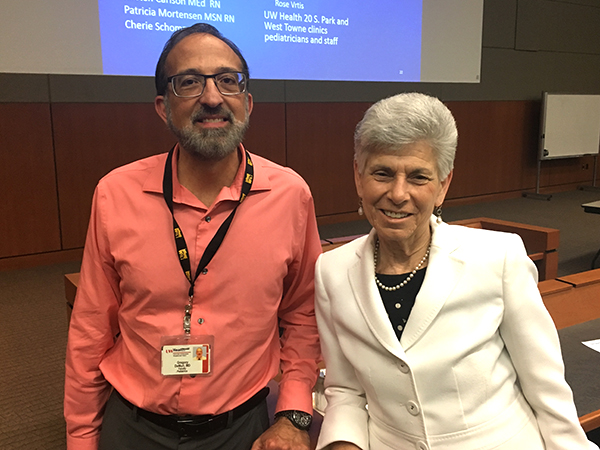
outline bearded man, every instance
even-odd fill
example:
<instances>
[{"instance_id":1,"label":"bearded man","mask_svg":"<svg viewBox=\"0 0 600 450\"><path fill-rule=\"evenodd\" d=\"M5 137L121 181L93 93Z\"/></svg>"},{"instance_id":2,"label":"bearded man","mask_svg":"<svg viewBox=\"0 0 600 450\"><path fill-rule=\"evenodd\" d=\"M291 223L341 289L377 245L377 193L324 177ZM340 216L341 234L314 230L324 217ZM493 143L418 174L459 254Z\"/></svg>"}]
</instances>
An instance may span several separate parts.
<instances>
[{"instance_id":1,"label":"bearded man","mask_svg":"<svg viewBox=\"0 0 600 450\"><path fill-rule=\"evenodd\" d=\"M311 390L315 383L320 352L314 313L313 267L321 250L312 197L306 183L294 172L248 152L241 143L254 105L248 89L249 70L238 48L210 25L198 24L175 32L165 46L156 67L156 111L179 141L169 153L149 157L112 171L99 182L95 192L77 295L70 325L66 364L65 405L68 450L171 449L289 449L308 450L312 408ZM275 416L271 422L266 408L267 383L282 371Z\"/></svg>"}]
</instances>

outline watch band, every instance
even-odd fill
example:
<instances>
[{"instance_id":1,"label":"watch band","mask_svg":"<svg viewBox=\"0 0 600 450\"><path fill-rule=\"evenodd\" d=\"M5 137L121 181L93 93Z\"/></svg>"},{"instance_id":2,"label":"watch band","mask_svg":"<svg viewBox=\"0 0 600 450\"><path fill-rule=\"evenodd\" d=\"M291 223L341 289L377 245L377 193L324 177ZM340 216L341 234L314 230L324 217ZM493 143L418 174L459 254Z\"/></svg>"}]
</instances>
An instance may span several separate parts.
<instances>
[{"instance_id":1,"label":"watch band","mask_svg":"<svg viewBox=\"0 0 600 450\"><path fill-rule=\"evenodd\" d=\"M275 419L282 417L286 418L297 428L303 431L308 431L312 423L312 415L302 411L296 410L283 410L285 411L280 411L275 414Z\"/></svg>"}]
</instances>

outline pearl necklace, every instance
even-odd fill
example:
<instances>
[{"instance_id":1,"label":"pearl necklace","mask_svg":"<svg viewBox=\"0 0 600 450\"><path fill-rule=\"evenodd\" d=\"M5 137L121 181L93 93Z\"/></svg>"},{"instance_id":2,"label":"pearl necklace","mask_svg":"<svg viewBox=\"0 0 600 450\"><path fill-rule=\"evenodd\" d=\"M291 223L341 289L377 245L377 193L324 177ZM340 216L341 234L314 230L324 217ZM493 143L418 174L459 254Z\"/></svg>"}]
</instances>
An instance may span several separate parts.
<instances>
[{"instance_id":1,"label":"pearl necklace","mask_svg":"<svg viewBox=\"0 0 600 450\"><path fill-rule=\"evenodd\" d=\"M374 258L375 280L378 287L387 291L395 291L405 286L409 282L410 282L418 270L420 269L427 259L429 255L431 246L431 240L429 243L426 253L422 259L416 267L403 282L395 286L390 287L385 285L378 279L377 274L377 268L379 248L379 240L377 240L375 245Z\"/></svg>"}]
</instances>

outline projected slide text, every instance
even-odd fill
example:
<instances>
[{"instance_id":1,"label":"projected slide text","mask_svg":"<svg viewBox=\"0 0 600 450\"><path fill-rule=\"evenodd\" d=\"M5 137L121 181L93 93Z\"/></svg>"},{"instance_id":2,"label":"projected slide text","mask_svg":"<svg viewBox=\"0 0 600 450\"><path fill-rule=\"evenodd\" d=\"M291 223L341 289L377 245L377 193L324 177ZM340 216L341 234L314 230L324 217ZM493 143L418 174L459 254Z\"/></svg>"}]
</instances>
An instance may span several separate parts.
<instances>
[{"instance_id":1,"label":"projected slide text","mask_svg":"<svg viewBox=\"0 0 600 450\"><path fill-rule=\"evenodd\" d=\"M213 25L240 48L249 65L251 78L268 79L378 81L420 81L422 0L385 0L372 2L340 0L117 0L99 0L100 25L104 74L114 75L153 75L156 62L165 43L174 31L198 22L205 22Z\"/></svg>"}]
</instances>

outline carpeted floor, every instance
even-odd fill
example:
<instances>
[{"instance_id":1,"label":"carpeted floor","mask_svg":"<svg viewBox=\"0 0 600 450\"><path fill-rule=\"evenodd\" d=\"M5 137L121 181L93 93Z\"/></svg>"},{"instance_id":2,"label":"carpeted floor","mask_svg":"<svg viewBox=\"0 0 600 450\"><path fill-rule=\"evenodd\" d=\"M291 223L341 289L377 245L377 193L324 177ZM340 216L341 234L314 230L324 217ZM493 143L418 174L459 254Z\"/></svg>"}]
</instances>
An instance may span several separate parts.
<instances>
[{"instance_id":1,"label":"carpeted floor","mask_svg":"<svg viewBox=\"0 0 600 450\"><path fill-rule=\"evenodd\" d=\"M0 272L0 378L0 450L65 450L65 429L62 411L64 372L64 354L67 332L66 308L63 278L64 274L80 270L78 263L70 263L16 271Z\"/></svg>"},{"instance_id":2,"label":"carpeted floor","mask_svg":"<svg viewBox=\"0 0 600 450\"><path fill-rule=\"evenodd\" d=\"M67 263L24 270L0 272L0 375L0 450L65 450L65 429L62 413L64 366L64 353L67 329L63 274L79 271L79 263ZM448 221L478 217L490 217L561 229L561 240L559 251L559 276L588 270L593 256L600 246L600 215L585 214L579 204L600 199L600 192L573 191L553 195L552 201L543 201L526 198L445 208L444 219ZM321 233L324 238L369 232L369 224L363 221L321 227ZM600 440L599 432L593 439Z\"/></svg>"}]
</instances>

